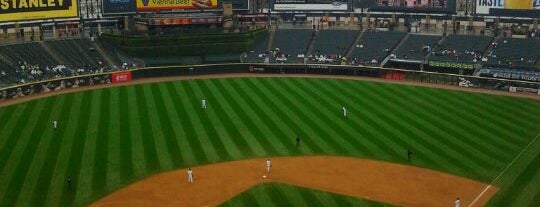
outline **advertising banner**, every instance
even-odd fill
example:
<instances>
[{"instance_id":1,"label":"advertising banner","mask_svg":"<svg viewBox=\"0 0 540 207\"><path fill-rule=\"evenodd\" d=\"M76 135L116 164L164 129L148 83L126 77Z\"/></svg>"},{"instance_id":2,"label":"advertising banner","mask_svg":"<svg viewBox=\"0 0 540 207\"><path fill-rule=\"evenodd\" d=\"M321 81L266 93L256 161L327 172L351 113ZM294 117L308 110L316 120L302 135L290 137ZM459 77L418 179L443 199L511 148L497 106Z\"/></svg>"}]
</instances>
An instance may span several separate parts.
<instances>
[{"instance_id":1,"label":"advertising banner","mask_svg":"<svg viewBox=\"0 0 540 207\"><path fill-rule=\"evenodd\" d=\"M63 18L78 17L77 0L0 0L0 22L13 21L20 21L29 20L44 19Z\"/></svg>"},{"instance_id":2,"label":"advertising banner","mask_svg":"<svg viewBox=\"0 0 540 207\"><path fill-rule=\"evenodd\" d=\"M476 13L479 14L490 14L490 10L494 9L517 10L540 10L540 0L476 0Z\"/></svg>"},{"instance_id":3,"label":"advertising banner","mask_svg":"<svg viewBox=\"0 0 540 207\"><path fill-rule=\"evenodd\" d=\"M275 0L272 8L276 11L346 11L349 9L348 0Z\"/></svg>"},{"instance_id":4,"label":"advertising banner","mask_svg":"<svg viewBox=\"0 0 540 207\"><path fill-rule=\"evenodd\" d=\"M138 11L149 11L172 10L195 10L214 9L218 9L218 0L136 0L136 6Z\"/></svg>"},{"instance_id":5,"label":"advertising banner","mask_svg":"<svg viewBox=\"0 0 540 207\"><path fill-rule=\"evenodd\" d=\"M132 76L131 71L124 71L126 72L122 72L112 73L111 76L111 82L114 83L130 82L132 80Z\"/></svg>"},{"instance_id":6,"label":"advertising banner","mask_svg":"<svg viewBox=\"0 0 540 207\"><path fill-rule=\"evenodd\" d=\"M375 2L371 5L373 5L371 9L373 10L388 11L406 11L415 12L430 11L435 12L439 11L450 12L455 12L455 6L456 0L371 0Z\"/></svg>"},{"instance_id":7,"label":"advertising banner","mask_svg":"<svg viewBox=\"0 0 540 207\"><path fill-rule=\"evenodd\" d=\"M103 0L103 5L102 3L103 9L103 13L106 14L114 14L131 13L135 13L137 10L136 4L136 0Z\"/></svg>"}]
</instances>

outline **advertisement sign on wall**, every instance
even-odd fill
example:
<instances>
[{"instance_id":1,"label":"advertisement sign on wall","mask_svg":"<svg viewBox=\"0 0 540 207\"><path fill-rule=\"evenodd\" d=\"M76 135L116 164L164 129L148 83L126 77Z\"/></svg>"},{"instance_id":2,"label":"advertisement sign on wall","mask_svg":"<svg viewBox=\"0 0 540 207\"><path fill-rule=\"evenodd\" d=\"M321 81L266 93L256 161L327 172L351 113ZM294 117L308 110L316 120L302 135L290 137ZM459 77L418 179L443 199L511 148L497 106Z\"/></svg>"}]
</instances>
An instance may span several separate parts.
<instances>
[{"instance_id":1,"label":"advertisement sign on wall","mask_svg":"<svg viewBox=\"0 0 540 207\"><path fill-rule=\"evenodd\" d=\"M78 17L77 0L0 0L0 22L13 21L20 21L29 20L44 19L63 18Z\"/></svg>"},{"instance_id":2,"label":"advertisement sign on wall","mask_svg":"<svg viewBox=\"0 0 540 207\"><path fill-rule=\"evenodd\" d=\"M122 72L112 73L111 76L111 82L114 83L130 82L132 80L132 76L131 71L124 71L126 72Z\"/></svg>"},{"instance_id":3,"label":"advertisement sign on wall","mask_svg":"<svg viewBox=\"0 0 540 207\"><path fill-rule=\"evenodd\" d=\"M218 4L217 0L136 0L136 6L138 11L149 11L172 10L181 10L179 9L188 10L195 10L214 9L218 9Z\"/></svg>"},{"instance_id":4,"label":"advertisement sign on wall","mask_svg":"<svg viewBox=\"0 0 540 207\"><path fill-rule=\"evenodd\" d=\"M273 7L275 11L347 11L349 8L347 0L275 0Z\"/></svg>"},{"instance_id":5,"label":"advertisement sign on wall","mask_svg":"<svg viewBox=\"0 0 540 207\"><path fill-rule=\"evenodd\" d=\"M519 10L540 10L540 0L477 0L476 3L476 13L479 14L490 14L490 10L495 9Z\"/></svg>"},{"instance_id":6,"label":"advertisement sign on wall","mask_svg":"<svg viewBox=\"0 0 540 207\"><path fill-rule=\"evenodd\" d=\"M371 9L373 10L390 11L404 11L408 12L408 11L412 12L429 11L435 12L439 11L448 12L455 12L455 6L456 0L371 0L375 2L371 5L373 5Z\"/></svg>"},{"instance_id":7,"label":"advertisement sign on wall","mask_svg":"<svg viewBox=\"0 0 540 207\"><path fill-rule=\"evenodd\" d=\"M102 3L103 9L103 13L106 14L111 14L130 13L135 13L137 8L136 5L136 0L103 0L103 5Z\"/></svg>"}]
</instances>

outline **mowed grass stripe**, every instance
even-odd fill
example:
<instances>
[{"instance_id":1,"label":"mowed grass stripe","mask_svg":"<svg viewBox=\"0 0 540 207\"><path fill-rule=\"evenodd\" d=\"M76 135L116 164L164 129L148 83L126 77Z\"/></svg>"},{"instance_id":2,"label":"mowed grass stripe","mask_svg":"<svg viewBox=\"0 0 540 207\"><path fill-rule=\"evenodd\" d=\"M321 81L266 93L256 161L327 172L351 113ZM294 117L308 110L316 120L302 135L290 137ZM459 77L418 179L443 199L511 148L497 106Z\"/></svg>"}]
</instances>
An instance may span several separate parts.
<instances>
[{"instance_id":1,"label":"mowed grass stripe","mask_svg":"<svg viewBox=\"0 0 540 207\"><path fill-rule=\"evenodd\" d=\"M83 155L86 143L86 134L89 127L90 119L91 115L97 113L96 108L95 110L96 105L92 104L87 104L94 100L95 93L91 92L86 92L88 93L83 93L82 102L83 104L80 105L80 117L85 117L79 120L79 124L75 131L74 140L70 146L71 152L68 158L68 164L65 172L61 182L61 198L57 206L73 206L74 199L79 185L79 176L81 168ZM67 188L65 178L71 176L73 183L72 189ZM53 199L53 204L56 203Z\"/></svg>"},{"instance_id":2,"label":"mowed grass stripe","mask_svg":"<svg viewBox=\"0 0 540 207\"><path fill-rule=\"evenodd\" d=\"M226 110L223 106L227 103L224 103L218 99L214 93L210 91L207 87L201 80L196 80L198 81L193 81L192 87L194 94L199 97L206 97L208 104L212 103L210 108L202 111L203 114L208 115L207 117L214 123L216 131L218 132L215 138L220 138L223 143L225 143L226 149L230 151L234 159L247 156L249 157L256 156L255 150L249 144L244 136L239 132L237 127L234 123L239 120L233 120L226 112Z\"/></svg>"},{"instance_id":3,"label":"mowed grass stripe","mask_svg":"<svg viewBox=\"0 0 540 207\"><path fill-rule=\"evenodd\" d=\"M111 88L110 90L109 115L108 134L107 145L108 149L107 150L108 154L106 161L107 174L105 182L106 184L105 188L108 190L114 189L116 186L120 185L121 177L120 178L121 156L122 147L120 144L120 106L120 102L119 98L120 94L120 88Z\"/></svg>"},{"instance_id":4,"label":"mowed grass stripe","mask_svg":"<svg viewBox=\"0 0 540 207\"><path fill-rule=\"evenodd\" d=\"M398 104L388 104L388 100L392 103L398 103L407 110L402 110L401 115L409 119L408 123L412 123L420 129L420 132L427 134L428 142L432 143L438 148L439 152L445 152L444 156L453 164L459 166L469 172L473 171L476 165L476 163L471 160L466 156L463 156L459 146L450 141L442 139L444 137L451 137L449 135L438 127L431 123L432 119L425 119L424 117L434 118L435 117L425 112L418 106L410 103L388 93L381 93L373 94L375 90L386 90L381 88L381 84L371 83L367 83L362 89L366 91L366 93L371 94L375 97L383 99L387 101L378 100L388 107L394 107ZM414 111L416 113L411 113L409 110ZM478 174L473 174L474 176L478 176ZM422 112L422 115L418 114Z\"/></svg>"},{"instance_id":5,"label":"mowed grass stripe","mask_svg":"<svg viewBox=\"0 0 540 207\"><path fill-rule=\"evenodd\" d=\"M154 129L150 123L150 116L148 111L149 109L146 99L150 98L145 95L142 84L137 86L135 86L135 91L137 95L137 107L139 114L140 118L140 126L142 134L142 142L144 150L144 160L146 167L147 172L156 172L161 168L161 164L158 156L154 139L155 139L154 134Z\"/></svg>"},{"instance_id":6,"label":"mowed grass stripe","mask_svg":"<svg viewBox=\"0 0 540 207\"><path fill-rule=\"evenodd\" d=\"M108 115L102 114L102 107L108 107L103 105L103 97L106 90L96 90L89 93L95 93L90 103L92 108L89 118L89 124L90 126L81 138L85 140L85 147L83 151L80 168L79 175L77 175L78 179L73 179L73 182L77 183L77 187L71 189L75 193L75 203L72 205L81 205L80 202L91 200L93 196L99 196L93 194L94 178L94 171L96 155L96 149L98 141L100 123L102 118L108 117ZM105 191L100 194L103 195Z\"/></svg>"},{"instance_id":7,"label":"mowed grass stripe","mask_svg":"<svg viewBox=\"0 0 540 207\"><path fill-rule=\"evenodd\" d=\"M47 180L49 188L45 190L49 193L47 193L44 201L35 201L41 206L60 206L60 200L62 197L62 192L65 185L66 173L72 151L72 144L78 140L75 139L82 139L79 137L75 137L76 130L78 129L83 119L87 119L87 117L82 117L82 113L81 106L88 103L83 103L83 97L89 93L85 93L74 93L73 96L74 102L70 111L69 112L69 121L66 121L67 125L60 130L65 130L63 133L63 142L55 143L59 146L56 165L46 165L53 168L51 179Z\"/></svg>"},{"instance_id":8,"label":"mowed grass stripe","mask_svg":"<svg viewBox=\"0 0 540 207\"><path fill-rule=\"evenodd\" d=\"M179 107L183 105L181 105L175 90L172 83L160 83L160 88L163 92L163 97L167 110L167 112L171 117L172 124L177 136L177 142L180 149L180 152L183 159L182 160L184 165L190 166L197 163L204 163L209 162L206 160L198 160L206 156L201 156L204 152L199 142L193 140L191 137L196 135L190 121L187 116L184 107Z\"/></svg>"},{"instance_id":9,"label":"mowed grass stripe","mask_svg":"<svg viewBox=\"0 0 540 207\"><path fill-rule=\"evenodd\" d=\"M408 102L408 107L417 107L416 113L425 117L430 121L432 128L436 128L438 126L446 126L435 131L440 135L441 140L446 140L448 144L452 144L448 146L454 146L456 150L461 150L462 154L470 158L477 158L473 160L478 163L475 164L487 169L493 169L502 165L504 163L492 159L493 157L485 151L482 151L483 147L469 140L462 139L462 137L473 137L472 135L465 132L462 128L454 125L460 121L454 119L456 117L448 116L437 107L433 107L431 101L417 102L418 99L413 99ZM406 95L411 95L417 97L422 97L415 91L407 93L402 90L399 91L394 88L385 85L381 87L387 88L393 92L396 96L402 97ZM430 100L427 96L426 98L420 100ZM484 162L489 161L491 162Z\"/></svg>"},{"instance_id":10,"label":"mowed grass stripe","mask_svg":"<svg viewBox=\"0 0 540 207\"><path fill-rule=\"evenodd\" d=\"M481 120L481 118L470 113L467 107L457 108L452 108L449 106L457 106L454 102L458 102L459 99L454 97L439 97L438 94L431 90L419 90L412 88L404 88L410 92L426 99L432 97L428 110L435 111L444 120L450 122L456 132L461 134L457 136L461 142L463 142L477 149L481 153L485 153L490 159L498 164L503 164L501 161L509 157L508 151L511 150L494 138L498 135L496 134L485 134L486 131L480 132L481 127L476 127L477 123L470 122L469 120ZM470 139L470 137L474 137L477 139Z\"/></svg>"},{"instance_id":11,"label":"mowed grass stripe","mask_svg":"<svg viewBox=\"0 0 540 207\"><path fill-rule=\"evenodd\" d=\"M17 116L20 114L21 110L23 110L31 103L27 103L23 104L17 105L1 108L0 109L1 114L0 115L0 119L4 121L0 121L0 135L9 130L5 130L7 129L12 129L13 125L14 125L21 116ZM0 147L4 147L1 143L5 140L6 136L0 136Z\"/></svg>"},{"instance_id":12,"label":"mowed grass stripe","mask_svg":"<svg viewBox=\"0 0 540 207\"><path fill-rule=\"evenodd\" d=\"M2 144L0 147L0 176L4 169L7 161L10 157L18 141L20 141L19 136L15 136L16 134L21 132L20 129L23 129L28 122L32 117L28 117L28 114L33 114L31 110L39 110L36 107L38 101L33 101L26 104L21 105L15 109L10 109L14 116L6 120L10 124L5 124L6 128L0 131L0 140ZM0 189L0 195L2 195L2 191Z\"/></svg>"},{"instance_id":13,"label":"mowed grass stripe","mask_svg":"<svg viewBox=\"0 0 540 207\"><path fill-rule=\"evenodd\" d=\"M326 100L327 96L309 94L307 91L308 89L297 83L291 82L291 79L280 79L275 82L279 85L281 85L284 90L293 93L292 96L298 98L299 102L304 103L305 107L302 108L314 109L318 116L311 116L315 123L324 128L332 139L348 150L346 153L350 155L355 154L364 154L363 150L367 151L360 143L352 141L360 135L354 133L350 130L345 128L346 124L352 121L347 117L343 117L338 104L329 104ZM295 79L304 82L305 80ZM323 84L321 87L325 87Z\"/></svg>"},{"instance_id":14,"label":"mowed grass stripe","mask_svg":"<svg viewBox=\"0 0 540 207\"><path fill-rule=\"evenodd\" d=\"M156 153L160 166L158 169L161 170L169 170L173 168L172 159L178 159L169 154L169 146L167 146L167 142L165 140L167 138L163 132L167 129L163 128L164 124L164 117L160 117L161 111L165 109L156 107L156 100L154 94L159 91L153 91L150 84L142 85L146 104L147 108L147 118L149 122L148 128L149 126L152 130L152 135Z\"/></svg>"},{"instance_id":15,"label":"mowed grass stripe","mask_svg":"<svg viewBox=\"0 0 540 207\"><path fill-rule=\"evenodd\" d=\"M351 152L351 148L346 148L341 144L334 140L329 129L321 124L316 122L314 119L320 120L316 118L312 113L307 112L306 106L302 106L299 100L294 99L290 93L282 93L286 91L285 90L276 86L276 82L270 81L263 77L260 81L273 95L277 100L281 102L280 106L287 106L293 111L294 115L300 120L304 122L306 126L313 132L313 140L321 146L329 146L333 150L333 154L346 154ZM309 110L313 111L314 107Z\"/></svg>"},{"instance_id":16,"label":"mowed grass stripe","mask_svg":"<svg viewBox=\"0 0 540 207\"><path fill-rule=\"evenodd\" d=\"M23 191L22 193L26 199L24 200L30 200L30 206L39 206L44 204L47 195L49 195L49 189L55 168L50 166L55 166L59 158L60 149L63 145L66 133L72 122L76 122L79 117L75 115L78 108L74 103L76 99L74 95L70 94L65 96L65 102L61 109L66 109L56 116L58 120L62 125L52 136L47 147L47 151L43 154L37 156L45 158L42 160L36 160L36 166L41 165L40 169L36 171L31 170L31 172L40 172L34 175L38 179L28 183L35 183L35 185Z\"/></svg>"},{"instance_id":17,"label":"mowed grass stripe","mask_svg":"<svg viewBox=\"0 0 540 207\"><path fill-rule=\"evenodd\" d=\"M132 146L131 151L131 161L133 164L133 173L136 178L141 178L149 172L147 168L146 155L144 144L146 139L142 131L146 129L141 124L142 119L147 119L147 117L143 117L140 113L139 104L138 105L139 99L146 97L140 97L137 95L136 88L132 87L126 87L127 91L128 100L128 104L127 106L129 110L128 116L130 129L131 133L131 142Z\"/></svg>"},{"instance_id":18,"label":"mowed grass stripe","mask_svg":"<svg viewBox=\"0 0 540 207\"><path fill-rule=\"evenodd\" d=\"M162 134L163 132L164 139L173 167L180 167L184 163L184 159L180 152L180 150L176 141L178 136L175 132L175 126L173 126L172 116L168 113L166 104L167 100L163 99L164 95L162 95L168 91L165 91L156 84L150 85L152 89L153 93L152 100L154 100L158 117L159 117L157 125L161 126Z\"/></svg>"},{"instance_id":19,"label":"mowed grass stripe","mask_svg":"<svg viewBox=\"0 0 540 207\"><path fill-rule=\"evenodd\" d=\"M223 111L227 116L230 120L231 126L227 126L237 130L232 131L239 137L236 138L242 138L247 144L253 153L253 156L267 156L270 154L275 154L275 147L268 142L264 141L264 145L260 142L267 139L264 137L260 137L255 136L253 130L256 130L256 127L252 128L247 126L250 121L244 109L247 106L243 105L240 105L231 98L225 98L227 95L224 94L229 94L222 85L216 86L219 80L203 80L201 86L202 91L210 92L218 102L219 108L223 109Z\"/></svg>"},{"instance_id":20,"label":"mowed grass stripe","mask_svg":"<svg viewBox=\"0 0 540 207\"><path fill-rule=\"evenodd\" d=\"M276 150L282 154L289 154L293 155L302 152L306 154L310 154L313 153L309 147L303 146L299 148L295 146L295 139L298 134L292 127L279 118L276 112L271 109L274 107L270 107L267 102L262 101L252 89L248 87L245 79L232 79L234 80L227 81L237 93L243 95L235 96L235 98L245 101L246 105L256 113L255 119L259 118L261 121L256 121L267 135L265 136L273 137L272 140L277 139L281 141L278 143L285 147L284 148L276 147ZM270 120L264 120L264 118L268 119ZM273 136L268 135L269 134L273 134Z\"/></svg>"},{"instance_id":21,"label":"mowed grass stripe","mask_svg":"<svg viewBox=\"0 0 540 207\"><path fill-rule=\"evenodd\" d=\"M270 188L274 189L282 194L286 200L290 201L293 204L290 206L314 206L314 203L308 201L303 197L298 188L291 187L282 185L277 185Z\"/></svg>"},{"instance_id":22,"label":"mowed grass stripe","mask_svg":"<svg viewBox=\"0 0 540 207\"><path fill-rule=\"evenodd\" d=\"M92 169L93 173L91 173L92 177L91 187L93 194L99 194L106 190L106 185L107 170L108 156L108 147L109 131L110 117L109 119L110 113L111 89L106 89L102 91L100 103L101 104L100 111L99 110L100 115L107 118L100 118L98 122L98 128L95 145L94 152L94 159L93 157L94 164Z\"/></svg>"},{"instance_id":23,"label":"mowed grass stripe","mask_svg":"<svg viewBox=\"0 0 540 207\"><path fill-rule=\"evenodd\" d=\"M374 128L373 136L369 137L369 141L376 142L380 142L379 139L389 139L385 142L393 142L397 145L403 147L403 149L397 149L400 153L396 156L392 157L392 160L398 162L403 162L406 158L406 148L412 150L417 158L418 156L420 159L415 158L415 163L422 163L426 162L435 164L438 162L426 155L432 152L426 152L432 148L415 145L416 140L411 138L416 136L414 132L410 131L410 127L406 126L402 126L399 117L395 116L395 113L389 113L387 108L373 105L369 100L377 99L379 97L373 97L373 94L365 93L362 91L353 90L353 86L346 86L345 83L339 85L331 81L320 80L328 85L320 90L330 94L334 91L341 91L343 96L332 96L336 100L340 100L346 103L357 103L355 104L361 108L357 109L351 109L362 114L356 114L350 118L356 120L361 120L363 123L359 126ZM377 153L386 153L386 148ZM358 97L358 94L362 94L362 97ZM354 81L349 83L357 84ZM381 89L380 93L385 93Z\"/></svg>"},{"instance_id":24,"label":"mowed grass stripe","mask_svg":"<svg viewBox=\"0 0 540 207\"><path fill-rule=\"evenodd\" d=\"M478 139L472 139L479 142L488 150L500 152L501 151L507 152L515 150L512 146L516 146L515 144L499 137L500 135L498 130L488 121L484 119L479 115L477 114L477 110L470 110L468 106L464 105L459 98L442 94L434 90L429 90L425 92L431 97L433 97L432 102L440 108L439 112L447 114L447 116L454 116L458 118L457 123L462 129L467 131L470 134ZM504 153L500 156L496 156L493 158L500 159L503 157ZM419 90L412 88L406 88L410 90ZM483 142L482 140L487 140Z\"/></svg>"},{"instance_id":25,"label":"mowed grass stripe","mask_svg":"<svg viewBox=\"0 0 540 207\"><path fill-rule=\"evenodd\" d=\"M133 154L132 139L131 120L130 115L134 109L130 107L130 103L128 97L128 92L127 87L119 87L119 104L118 108L119 112L118 116L119 122L119 127L118 129L120 142L118 147L122 150L119 150L120 154L119 168L120 178L129 179L133 178L134 174L132 154Z\"/></svg>"},{"instance_id":26,"label":"mowed grass stripe","mask_svg":"<svg viewBox=\"0 0 540 207\"><path fill-rule=\"evenodd\" d=\"M220 109L214 109L218 102L211 98L209 98L202 94L198 88L197 83L190 81L185 84L185 90L191 99L189 104L192 106L191 112L196 114L199 117L200 121L199 123L205 131L208 136L206 137L210 142L212 148L215 149L221 159L219 160L230 160L241 157L243 153L233 139L224 128L222 121L218 119L218 115L215 111ZM207 104L210 108L203 110L202 108L201 101L203 97L207 97Z\"/></svg>"},{"instance_id":27,"label":"mowed grass stripe","mask_svg":"<svg viewBox=\"0 0 540 207\"><path fill-rule=\"evenodd\" d=\"M287 125L298 131L298 135L302 137L302 144L307 147L311 149L316 154L320 153L327 154L336 154L336 149L319 141L321 138L317 136L316 132L304 123L301 119L296 116L296 112L289 108L284 106L288 106L281 102L279 97L275 97L261 82L262 78L255 78L253 79L247 79L246 82L248 85L248 87L253 89L261 100L266 103L270 105L270 109L273 109L280 119L284 121Z\"/></svg>"},{"instance_id":28,"label":"mowed grass stripe","mask_svg":"<svg viewBox=\"0 0 540 207\"><path fill-rule=\"evenodd\" d=\"M4 196L0 202L0 206L14 206L17 200L24 181L28 173L28 170L35 154L34 153L43 139L39 136L44 132L45 124L50 118L52 113L43 112L48 109L47 107L55 104L60 99L50 98L43 101L45 103L40 107L41 109L38 118L33 124L25 128L31 133L25 133L21 136L26 138L21 138L24 144L24 147L15 149L16 152L22 152L19 156L11 157L16 159L11 161L17 163L12 173L3 176L9 177L6 190L8 189ZM10 168L10 165L6 166Z\"/></svg>"},{"instance_id":29,"label":"mowed grass stripe","mask_svg":"<svg viewBox=\"0 0 540 207\"><path fill-rule=\"evenodd\" d=\"M473 107L476 112L484 114L485 117L489 117L491 124L495 124L502 127L506 129L510 129L513 131L502 131L507 138L508 139L515 143L525 144L529 141L521 139L525 134L520 130L515 129L520 126L531 127L539 127L534 125L535 124L524 120L537 120L538 116L534 116L534 117L529 114L525 114L521 113L521 110L516 110L517 108L512 107L512 104L508 105L501 105L501 101L506 100L506 97L498 97L498 100L493 97L485 96L477 94L475 95L469 95L471 96L462 95L460 99L465 103ZM484 104L480 106L477 102L483 102ZM512 123L503 120L514 120ZM455 93L454 91L449 93ZM535 109L530 111L536 111ZM497 117L499 118L492 118Z\"/></svg>"},{"instance_id":30,"label":"mowed grass stripe","mask_svg":"<svg viewBox=\"0 0 540 207\"><path fill-rule=\"evenodd\" d=\"M189 130L192 129L191 134L195 137L191 137L191 139L198 141L198 145L202 148L204 153L197 156L209 162L217 162L221 160L227 160L231 159L231 155L225 152L223 144L220 140L215 137L211 138L205 126L210 124L206 119L204 120L199 116L200 110L199 100L190 93L188 93L184 86L187 83L174 83L176 93L180 98L182 105L178 108L184 111L182 112L187 115L190 121L185 121L182 123L187 124L185 128ZM217 149L214 147L220 147L221 149ZM196 143L192 143L192 145Z\"/></svg>"},{"instance_id":31,"label":"mowed grass stripe","mask_svg":"<svg viewBox=\"0 0 540 207\"><path fill-rule=\"evenodd\" d=\"M368 111L377 112L372 121L371 122L394 127L397 129L389 132L398 134L394 135L395 139L404 139L407 146L409 146L415 155L414 160L420 159L430 164L423 166L425 167L429 166L441 169L459 169L463 170L457 160L450 161L446 155L441 153L445 147L441 145L435 145L432 142L432 136L427 134L418 127L419 123L416 123L416 119L410 118L415 116L404 114L408 112L404 108L400 107L398 103L389 104L387 100L382 98L377 94L371 92L366 89L363 84L359 84L353 81L344 81L339 84L330 80L326 80L334 87L347 94L352 98L353 102L358 103L363 107L367 107ZM354 96L356 93L364 95L362 98ZM380 104L378 106L374 106L369 102L378 103Z\"/></svg>"},{"instance_id":32,"label":"mowed grass stripe","mask_svg":"<svg viewBox=\"0 0 540 207\"><path fill-rule=\"evenodd\" d=\"M290 145L291 148L287 149L284 144L292 141L291 139L287 140L287 137L279 137L275 135L274 130L280 130L277 128L273 129L267 128L266 121L262 121L259 117L260 115L253 110L254 107L247 103L243 98L247 95L244 93L240 93L233 88L232 82L221 79L214 81L215 87L225 90L222 95L238 115L240 119L251 134L251 137L259 141L260 145L264 146L266 152L271 155L286 154L290 151L295 151L296 149ZM278 140L273 142L270 140Z\"/></svg>"},{"instance_id":33,"label":"mowed grass stripe","mask_svg":"<svg viewBox=\"0 0 540 207\"><path fill-rule=\"evenodd\" d=\"M30 137L30 141L39 141L39 144L36 145L36 149L28 156L24 155L20 159L27 162L28 166L23 172L13 172L16 173L27 173L20 184L19 194L12 199L18 198L14 206L21 206L21 202L24 203L31 200L36 186L35 185L39 180L39 175L46 175L48 172L41 172L44 165L48 165L50 160L46 160L48 152L49 154L48 148L51 144L58 145L58 143L54 142L57 136L62 136L59 130L52 130L50 126L45 126L38 136L39 137ZM73 101L64 96L65 97L59 97L54 108L48 112L52 114L49 117L43 124L52 122L60 118L62 110L65 106L66 102ZM35 173L29 173L31 172L37 172Z\"/></svg>"},{"instance_id":34,"label":"mowed grass stripe","mask_svg":"<svg viewBox=\"0 0 540 207\"><path fill-rule=\"evenodd\" d=\"M274 206L278 207L285 206L295 206L293 202L286 197L288 196L284 194L276 188L274 188L271 184L269 185L263 184L258 186L256 186L253 190L247 190L251 193L257 198L259 206ZM270 202L260 202L260 200L265 200L269 199L266 197L270 197ZM250 203L252 204L248 204L248 206L251 206L255 203ZM260 198L260 197L264 197L265 198Z\"/></svg>"},{"instance_id":35,"label":"mowed grass stripe","mask_svg":"<svg viewBox=\"0 0 540 207\"><path fill-rule=\"evenodd\" d=\"M394 143L388 141L388 134L381 133L379 129L382 126L374 124L371 114L364 116L368 112L360 108L349 107L355 102L350 101L350 99L343 98L327 90L334 87L320 80L289 79L295 81L298 85L294 87L302 88L305 91L312 94L312 97L320 99L319 103L325 106L330 111L334 111L333 116L337 116L339 119L330 122L336 122L343 120L340 125L334 124L333 128L337 129L337 131L348 131L348 135L343 136L359 150L362 150L355 154L366 154L367 156L380 155L382 159L390 159L400 155L395 152L404 150L399 150L400 146ZM343 118L341 106L345 106L348 111L348 118ZM312 99L308 101L316 103L317 99ZM315 91L316 88L318 92ZM372 138L377 137L377 139Z\"/></svg>"}]
</instances>

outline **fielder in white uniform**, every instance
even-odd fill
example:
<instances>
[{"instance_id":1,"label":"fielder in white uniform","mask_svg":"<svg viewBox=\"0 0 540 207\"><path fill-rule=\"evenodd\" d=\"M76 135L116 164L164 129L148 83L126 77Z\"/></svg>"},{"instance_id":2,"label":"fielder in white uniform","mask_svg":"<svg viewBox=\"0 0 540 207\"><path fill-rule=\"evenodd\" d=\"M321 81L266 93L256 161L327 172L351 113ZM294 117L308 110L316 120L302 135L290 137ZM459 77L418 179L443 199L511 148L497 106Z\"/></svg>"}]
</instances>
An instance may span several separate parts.
<instances>
[{"instance_id":1,"label":"fielder in white uniform","mask_svg":"<svg viewBox=\"0 0 540 207\"><path fill-rule=\"evenodd\" d=\"M460 200L458 197L455 202L455 207L461 207Z\"/></svg>"},{"instance_id":2,"label":"fielder in white uniform","mask_svg":"<svg viewBox=\"0 0 540 207\"><path fill-rule=\"evenodd\" d=\"M347 117L347 110L345 106L342 106L343 116L346 117Z\"/></svg>"},{"instance_id":3,"label":"fielder in white uniform","mask_svg":"<svg viewBox=\"0 0 540 207\"><path fill-rule=\"evenodd\" d=\"M193 183L193 172L191 168L188 168L187 174L188 178L188 182L191 183Z\"/></svg>"},{"instance_id":4,"label":"fielder in white uniform","mask_svg":"<svg viewBox=\"0 0 540 207\"><path fill-rule=\"evenodd\" d=\"M267 159L266 162L266 170L268 174L270 173L271 163L270 159Z\"/></svg>"},{"instance_id":5,"label":"fielder in white uniform","mask_svg":"<svg viewBox=\"0 0 540 207\"><path fill-rule=\"evenodd\" d=\"M53 129L56 130L58 128L58 124L56 120L54 120L53 123Z\"/></svg>"},{"instance_id":6,"label":"fielder in white uniform","mask_svg":"<svg viewBox=\"0 0 540 207\"><path fill-rule=\"evenodd\" d=\"M207 108L206 99L203 98L201 101L201 103L202 109L206 109Z\"/></svg>"}]
</instances>

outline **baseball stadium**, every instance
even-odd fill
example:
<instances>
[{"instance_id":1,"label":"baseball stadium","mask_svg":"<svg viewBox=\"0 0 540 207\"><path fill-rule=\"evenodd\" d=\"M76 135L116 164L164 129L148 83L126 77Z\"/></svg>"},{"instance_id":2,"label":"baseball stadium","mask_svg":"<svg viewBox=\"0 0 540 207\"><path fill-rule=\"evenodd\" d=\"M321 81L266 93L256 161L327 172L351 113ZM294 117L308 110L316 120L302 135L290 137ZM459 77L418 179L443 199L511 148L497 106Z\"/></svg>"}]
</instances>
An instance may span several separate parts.
<instances>
[{"instance_id":1,"label":"baseball stadium","mask_svg":"<svg viewBox=\"0 0 540 207\"><path fill-rule=\"evenodd\" d=\"M0 207L127 207L183 206L190 207L216 206L227 207L342 206L481 207L540 207L540 0L487 1L483 0L198 0L172 1L136 0L78 0L48 1L0 0Z\"/></svg>"}]
</instances>

